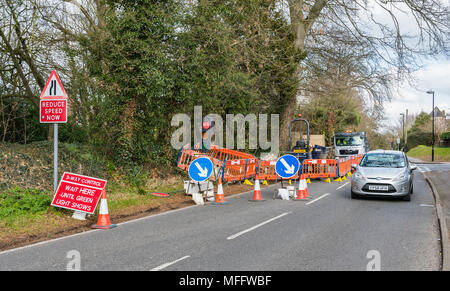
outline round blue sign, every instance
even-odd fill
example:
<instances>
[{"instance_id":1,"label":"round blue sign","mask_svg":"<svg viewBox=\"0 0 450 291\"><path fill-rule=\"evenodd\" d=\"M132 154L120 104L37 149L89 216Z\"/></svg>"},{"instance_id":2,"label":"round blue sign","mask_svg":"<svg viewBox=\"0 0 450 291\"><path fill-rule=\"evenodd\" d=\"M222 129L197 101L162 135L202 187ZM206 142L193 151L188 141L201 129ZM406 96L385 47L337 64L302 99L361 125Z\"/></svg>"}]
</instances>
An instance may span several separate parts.
<instances>
[{"instance_id":1,"label":"round blue sign","mask_svg":"<svg viewBox=\"0 0 450 291\"><path fill-rule=\"evenodd\" d=\"M188 172L191 179L197 182L202 182L208 179L211 175L213 171L213 164L211 160L207 157L200 157L195 160L189 165Z\"/></svg>"},{"instance_id":2,"label":"round blue sign","mask_svg":"<svg viewBox=\"0 0 450 291\"><path fill-rule=\"evenodd\" d=\"M300 166L300 162L299 161L295 156L291 155L284 155L278 159L275 166L275 170L277 174L278 175L283 178L290 178L296 175L299 170Z\"/></svg>"}]
</instances>

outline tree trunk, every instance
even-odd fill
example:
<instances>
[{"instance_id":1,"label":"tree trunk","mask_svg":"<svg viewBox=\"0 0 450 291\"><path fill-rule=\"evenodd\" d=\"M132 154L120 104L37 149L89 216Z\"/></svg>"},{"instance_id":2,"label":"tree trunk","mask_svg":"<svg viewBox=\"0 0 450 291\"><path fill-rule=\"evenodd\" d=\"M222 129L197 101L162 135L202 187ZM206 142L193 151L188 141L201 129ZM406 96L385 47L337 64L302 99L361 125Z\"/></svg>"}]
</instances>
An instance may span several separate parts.
<instances>
[{"instance_id":1,"label":"tree trunk","mask_svg":"<svg viewBox=\"0 0 450 291\"><path fill-rule=\"evenodd\" d=\"M289 4L291 27L295 40L294 44L297 49L304 50L305 39L307 34L327 3L327 0L317 0L307 9L304 8L304 0L288 0ZM287 149L289 140L289 125L292 119L294 119L295 110L297 105L297 92L294 93L286 103L282 116L280 130L280 145L281 149ZM297 69L295 72L295 78L298 78L301 71L301 65L299 64ZM304 9L309 12L305 19L303 12Z\"/></svg>"}]
</instances>

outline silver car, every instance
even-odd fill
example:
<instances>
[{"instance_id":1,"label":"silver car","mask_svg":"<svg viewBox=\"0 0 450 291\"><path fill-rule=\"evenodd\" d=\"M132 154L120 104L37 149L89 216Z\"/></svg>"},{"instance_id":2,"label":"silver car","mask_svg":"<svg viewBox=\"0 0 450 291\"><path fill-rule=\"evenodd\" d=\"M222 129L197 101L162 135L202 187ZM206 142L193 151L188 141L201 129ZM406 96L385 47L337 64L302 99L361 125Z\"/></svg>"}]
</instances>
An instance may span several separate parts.
<instances>
[{"instance_id":1,"label":"silver car","mask_svg":"<svg viewBox=\"0 0 450 291\"><path fill-rule=\"evenodd\" d=\"M411 194L413 193L413 183L414 171L417 167L409 162L405 154L400 151L375 150L369 152L363 157L358 165L352 165L354 172L351 179L351 196L353 199L361 196L385 196L400 197L406 201L410 201Z\"/></svg>"}]
</instances>

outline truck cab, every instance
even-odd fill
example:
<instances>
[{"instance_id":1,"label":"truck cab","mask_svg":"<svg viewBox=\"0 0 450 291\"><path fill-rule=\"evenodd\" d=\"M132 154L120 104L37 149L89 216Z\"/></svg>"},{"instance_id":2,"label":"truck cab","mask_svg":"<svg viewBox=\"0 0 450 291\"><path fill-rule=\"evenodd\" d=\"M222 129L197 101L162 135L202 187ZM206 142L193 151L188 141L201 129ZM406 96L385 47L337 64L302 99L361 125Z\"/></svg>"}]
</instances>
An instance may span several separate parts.
<instances>
[{"instance_id":1,"label":"truck cab","mask_svg":"<svg viewBox=\"0 0 450 291\"><path fill-rule=\"evenodd\" d=\"M369 146L366 133L364 132L353 132L347 131L345 132L336 133L333 139L334 151L335 157L345 157L353 155L364 154L369 151Z\"/></svg>"}]
</instances>

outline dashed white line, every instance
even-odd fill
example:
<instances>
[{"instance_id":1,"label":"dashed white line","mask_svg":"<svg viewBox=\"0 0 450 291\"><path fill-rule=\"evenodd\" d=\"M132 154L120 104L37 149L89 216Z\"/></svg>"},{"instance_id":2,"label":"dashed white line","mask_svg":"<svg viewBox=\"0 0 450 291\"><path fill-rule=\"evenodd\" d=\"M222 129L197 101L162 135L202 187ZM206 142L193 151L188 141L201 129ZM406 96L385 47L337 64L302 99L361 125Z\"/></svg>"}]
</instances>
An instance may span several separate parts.
<instances>
[{"instance_id":1,"label":"dashed white line","mask_svg":"<svg viewBox=\"0 0 450 291\"><path fill-rule=\"evenodd\" d=\"M256 229L262 226L275 220L285 216L291 213L292 212L287 212L270 219L263 222L250 228L237 233L228 237L227 236L227 240L231 240L236 238L246 233Z\"/></svg>"},{"instance_id":2,"label":"dashed white line","mask_svg":"<svg viewBox=\"0 0 450 291\"><path fill-rule=\"evenodd\" d=\"M331 194L329 193L327 193L311 201L306 203L305 205L308 205L313 203Z\"/></svg>"},{"instance_id":3,"label":"dashed white line","mask_svg":"<svg viewBox=\"0 0 450 291\"><path fill-rule=\"evenodd\" d=\"M421 204L418 206L425 207L434 207L434 205L426 204Z\"/></svg>"},{"instance_id":4,"label":"dashed white line","mask_svg":"<svg viewBox=\"0 0 450 291\"><path fill-rule=\"evenodd\" d=\"M338 190L344 187L348 184L350 183L348 182L346 182L346 183L336 189L337 190Z\"/></svg>"},{"instance_id":5,"label":"dashed white line","mask_svg":"<svg viewBox=\"0 0 450 291\"><path fill-rule=\"evenodd\" d=\"M185 256L179 259L172 262L166 263L150 270L151 271L159 271L178 262L188 258L191 256L188 255L186 256Z\"/></svg>"}]
</instances>

